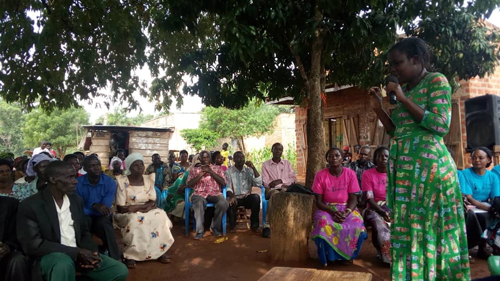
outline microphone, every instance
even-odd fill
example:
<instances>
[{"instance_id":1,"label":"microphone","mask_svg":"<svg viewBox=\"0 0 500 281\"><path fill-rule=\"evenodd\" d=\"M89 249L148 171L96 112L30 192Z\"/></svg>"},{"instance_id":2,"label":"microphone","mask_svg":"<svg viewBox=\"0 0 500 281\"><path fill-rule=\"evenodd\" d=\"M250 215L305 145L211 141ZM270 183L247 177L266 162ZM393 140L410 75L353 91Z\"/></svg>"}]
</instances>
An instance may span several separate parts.
<instances>
[{"instance_id":1,"label":"microphone","mask_svg":"<svg viewBox=\"0 0 500 281\"><path fill-rule=\"evenodd\" d=\"M386 86L389 82L392 82L398 84L399 84L399 81L396 76L390 75L386 77L385 82ZM396 94L394 91L390 91L388 95L389 96L389 100L390 104L396 104L397 102L396 98Z\"/></svg>"}]
</instances>

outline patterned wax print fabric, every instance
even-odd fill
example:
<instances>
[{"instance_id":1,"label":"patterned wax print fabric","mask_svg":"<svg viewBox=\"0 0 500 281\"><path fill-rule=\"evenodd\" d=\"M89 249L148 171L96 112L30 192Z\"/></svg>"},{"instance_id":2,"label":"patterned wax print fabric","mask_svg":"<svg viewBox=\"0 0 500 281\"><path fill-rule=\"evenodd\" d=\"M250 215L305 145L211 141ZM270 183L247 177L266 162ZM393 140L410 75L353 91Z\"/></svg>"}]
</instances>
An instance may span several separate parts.
<instances>
[{"instance_id":1,"label":"patterned wax print fabric","mask_svg":"<svg viewBox=\"0 0 500 281\"><path fill-rule=\"evenodd\" d=\"M384 220L382 216L372 209L367 207L363 212L363 216L365 225L372 227L372 242L377 251L379 257L382 262L387 263L391 263L390 246L390 242L391 238L390 227L388 223ZM386 212L390 213L390 209L386 205L385 201L379 201L381 208Z\"/></svg>"},{"instance_id":2,"label":"patterned wax print fabric","mask_svg":"<svg viewBox=\"0 0 500 281\"><path fill-rule=\"evenodd\" d=\"M405 92L406 97L425 110L424 118L418 123L405 107L399 103L392 113L392 120L396 129L388 133L392 136L388 169L388 180L387 199L393 221L391 225L391 280L470 280L470 272L462 196L457 177L456 167L443 141L443 136L448 133L451 120L451 88L445 76L439 73L428 73L414 89Z\"/></svg>"},{"instance_id":3,"label":"patterned wax print fabric","mask_svg":"<svg viewBox=\"0 0 500 281\"><path fill-rule=\"evenodd\" d=\"M366 239L366 231L361 214L355 208L342 224L334 222L333 217L328 213L318 209L314 215L314 228L312 234L312 239L320 238L326 241L331 248L339 255L346 260L352 259L358 252L358 241ZM313 192L317 194L322 194L324 202L335 211L345 211L349 193L355 193L360 191L355 172L347 168L343 168L341 175L338 177L333 176L328 169L323 169L316 174L313 185Z\"/></svg>"},{"instance_id":4,"label":"patterned wax print fabric","mask_svg":"<svg viewBox=\"0 0 500 281\"><path fill-rule=\"evenodd\" d=\"M36 188L36 184L32 185L27 182L20 184L14 184L10 193L0 193L0 196L11 197L21 201L31 196L32 195L37 193L38 191Z\"/></svg>"},{"instance_id":5,"label":"patterned wax print fabric","mask_svg":"<svg viewBox=\"0 0 500 281\"><path fill-rule=\"evenodd\" d=\"M168 190L168 194L166 207L164 208L167 213L171 213L177 217L183 218L184 214L184 208L185 192L180 193L179 188L187 183L187 179L189 176L189 171L186 171L179 175L179 176L172 186ZM189 197L193 193L193 189L190 189Z\"/></svg>"},{"instance_id":6,"label":"patterned wax print fabric","mask_svg":"<svg viewBox=\"0 0 500 281\"><path fill-rule=\"evenodd\" d=\"M164 210L157 208L145 213L140 212L134 213L118 213L114 214L114 218L116 225L120 228L123 238L123 242L125 245L123 253L125 258L140 261L153 259L157 259L168 251L174 242L174 239L170 231L173 225L167 216ZM144 174L144 186L131 186L127 176L123 176L117 177L116 206L122 206L140 205L152 200L156 200L156 195L153 180Z\"/></svg>"},{"instance_id":7,"label":"patterned wax print fabric","mask_svg":"<svg viewBox=\"0 0 500 281\"><path fill-rule=\"evenodd\" d=\"M353 259L361 246L358 241L366 239L366 229L363 223L363 218L356 208L347 218L342 224L334 222L333 217L328 213L318 209L314 215L314 228L312 234L312 239L320 238L327 242L327 243L338 255L347 260ZM346 204L330 203L325 203L335 211L339 211L343 212L346 208Z\"/></svg>"}]
</instances>

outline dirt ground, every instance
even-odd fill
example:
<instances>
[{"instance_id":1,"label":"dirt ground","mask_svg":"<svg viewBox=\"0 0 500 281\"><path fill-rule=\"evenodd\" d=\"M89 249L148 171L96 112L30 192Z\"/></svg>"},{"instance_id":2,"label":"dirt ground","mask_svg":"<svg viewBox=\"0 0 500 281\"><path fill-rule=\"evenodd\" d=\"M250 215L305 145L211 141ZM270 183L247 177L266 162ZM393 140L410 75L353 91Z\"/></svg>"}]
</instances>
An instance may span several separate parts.
<instances>
[{"instance_id":1,"label":"dirt ground","mask_svg":"<svg viewBox=\"0 0 500 281\"><path fill-rule=\"evenodd\" d=\"M263 238L258 234L246 229L241 225L236 233L227 235L228 240L220 244L214 244L215 238L208 232L201 241L194 240L192 231L189 237L185 237L183 222L175 222L173 230L173 234L176 242L168 252L173 261L171 264L164 265L156 261L139 262L136 269L130 270L128 280L135 281L170 280L182 281L193 280L219 281L224 280L256 281L274 266L281 266L311 268L329 270L369 272L373 275L373 281L389 280L389 266L379 262L376 258L376 252L371 241L371 233L364 243L359 255L352 265L338 265L330 262L327 267L321 266L317 257L315 244L311 240L310 247L311 258L302 264L281 264L273 263L269 257L268 253L259 253L259 251L270 249L270 239ZM490 276L485 260L475 259L475 263L471 265L472 279Z\"/></svg>"}]
</instances>

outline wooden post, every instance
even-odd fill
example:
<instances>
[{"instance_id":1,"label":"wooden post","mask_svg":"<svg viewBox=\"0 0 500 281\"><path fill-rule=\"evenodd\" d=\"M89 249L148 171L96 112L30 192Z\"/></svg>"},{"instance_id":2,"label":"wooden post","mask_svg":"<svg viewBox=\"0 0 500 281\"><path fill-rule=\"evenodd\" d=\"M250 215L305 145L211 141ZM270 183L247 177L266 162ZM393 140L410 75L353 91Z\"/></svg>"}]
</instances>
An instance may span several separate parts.
<instances>
[{"instance_id":1,"label":"wooden post","mask_svg":"<svg viewBox=\"0 0 500 281\"><path fill-rule=\"evenodd\" d=\"M272 232L270 254L273 261L290 262L295 262L304 261L309 258L308 242L311 231L312 221L313 196L304 194L296 193L283 192L272 196L270 203L270 214L269 218Z\"/></svg>"}]
</instances>

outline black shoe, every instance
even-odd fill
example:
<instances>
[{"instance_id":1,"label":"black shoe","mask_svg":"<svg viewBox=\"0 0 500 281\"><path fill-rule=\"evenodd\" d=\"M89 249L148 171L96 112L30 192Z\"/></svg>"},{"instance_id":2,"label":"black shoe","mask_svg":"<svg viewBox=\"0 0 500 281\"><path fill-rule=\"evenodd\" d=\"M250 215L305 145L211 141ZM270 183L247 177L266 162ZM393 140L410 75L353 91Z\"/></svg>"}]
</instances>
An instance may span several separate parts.
<instances>
[{"instance_id":1,"label":"black shoe","mask_svg":"<svg viewBox=\"0 0 500 281\"><path fill-rule=\"evenodd\" d=\"M262 237L266 238L270 238L271 236L271 231L269 227L265 227L262 231Z\"/></svg>"}]
</instances>

